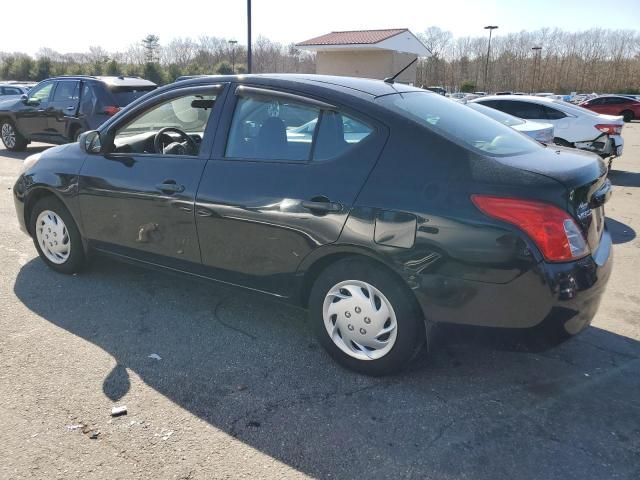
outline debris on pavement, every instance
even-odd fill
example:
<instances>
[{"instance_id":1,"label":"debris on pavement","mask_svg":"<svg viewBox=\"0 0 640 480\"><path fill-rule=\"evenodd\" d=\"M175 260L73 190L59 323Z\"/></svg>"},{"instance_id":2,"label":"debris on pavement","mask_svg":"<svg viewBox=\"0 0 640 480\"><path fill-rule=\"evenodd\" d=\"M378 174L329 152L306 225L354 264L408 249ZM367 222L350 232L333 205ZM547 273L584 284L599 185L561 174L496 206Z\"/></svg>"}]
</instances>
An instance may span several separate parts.
<instances>
[{"instance_id":1,"label":"debris on pavement","mask_svg":"<svg viewBox=\"0 0 640 480\"><path fill-rule=\"evenodd\" d=\"M155 359L155 360L159 360L163 359L158 355L159 354L153 353L149 355L148 354L148 358Z\"/></svg>"},{"instance_id":2,"label":"debris on pavement","mask_svg":"<svg viewBox=\"0 0 640 480\"><path fill-rule=\"evenodd\" d=\"M100 434L100 431L98 430L92 430L89 435L89 439L97 439Z\"/></svg>"},{"instance_id":3,"label":"debris on pavement","mask_svg":"<svg viewBox=\"0 0 640 480\"><path fill-rule=\"evenodd\" d=\"M68 431L73 431L81 429L86 425L80 424L76 424L74 425L67 425L66 427Z\"/></svg>"},{"instance_id":4,"label":"debris on pavement","mask_svg":"<svg viewBox=\"0 0 640 480\"><path fill-rule=\"evenodd\" d=\"M116 407L113 407L111 411L111 417L115 417L128 414L127 413L127 407L125 406L120 406Z\"/></svg>"}]
</instances>

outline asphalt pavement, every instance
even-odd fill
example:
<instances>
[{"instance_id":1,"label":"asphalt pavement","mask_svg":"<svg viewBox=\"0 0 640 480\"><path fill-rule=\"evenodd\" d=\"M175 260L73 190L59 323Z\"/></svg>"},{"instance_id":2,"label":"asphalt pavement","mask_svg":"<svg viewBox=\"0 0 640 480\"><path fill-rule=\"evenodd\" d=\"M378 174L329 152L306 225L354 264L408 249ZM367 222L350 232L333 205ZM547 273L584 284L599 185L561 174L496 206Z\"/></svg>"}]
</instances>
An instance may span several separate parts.
<instances>
[{"instance_id":1,"label":"asphalt pavement","mask_svg":"<svg viewBox=\"0 0 640 480\"><path fill-rule=\"evenodd\" d=\"M330 360L313 338L304 311L255 295L192 279L98 259L87 272L72 277L53 273L37 257L31 240L18 229L10 190L25 157L45 147L36 145L17 155L0 148L0 479L117 479L320 478L520 479L640 479L640 238L640 122L624 127L626 149L610 176L616 191L607 206L608 223L614 237L615 265L609 286L592 327L567 343L553 347L528 344L522 336L494 330L461 328L441 329L432 356L422 355L406 373L377 380L345 371ZM114 406L127 406L127 415L110 417Z\"/></svg>"}]
</instances>

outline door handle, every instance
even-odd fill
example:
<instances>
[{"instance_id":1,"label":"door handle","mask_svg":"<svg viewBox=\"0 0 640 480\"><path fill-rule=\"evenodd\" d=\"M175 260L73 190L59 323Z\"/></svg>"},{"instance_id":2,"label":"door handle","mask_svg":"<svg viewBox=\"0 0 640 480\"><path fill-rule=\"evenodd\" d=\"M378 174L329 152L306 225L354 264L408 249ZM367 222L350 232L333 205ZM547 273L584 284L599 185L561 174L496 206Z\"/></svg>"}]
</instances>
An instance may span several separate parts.
<instances>
[{"instance_id":1,"label":"door handle","mask_svg":"<svg viewBox=\"0 0 640 480\"><path fill-rule=\"evenodd\" d=\"M302 201L301 206L313 212L334 213L342 211L342 205L338 203L334 202L326 201L315 201L313 200L309 201Z\"/></svg>"},{"instance_id":2,"label":"door handle","mask_svg":"<svg viewBox=\"0 0 640 480\"><path fill-rule=\"evenodd\" d=\"M76 108L73 106L69 106L65 108L67 109L65 110L70 111L72 111Z\"/></svg>"},{"instance_id":3,"label":"door handle","mask_svg":"<svg viewBox=\"0 0 640 480\"><path fill-rule=\"evenodd\" d=\"M185 189L184 185L179 185L173 180L167 180L164 182L156 185L155 188L165 193L182 193Z\"/></svg>"}]
</instances>

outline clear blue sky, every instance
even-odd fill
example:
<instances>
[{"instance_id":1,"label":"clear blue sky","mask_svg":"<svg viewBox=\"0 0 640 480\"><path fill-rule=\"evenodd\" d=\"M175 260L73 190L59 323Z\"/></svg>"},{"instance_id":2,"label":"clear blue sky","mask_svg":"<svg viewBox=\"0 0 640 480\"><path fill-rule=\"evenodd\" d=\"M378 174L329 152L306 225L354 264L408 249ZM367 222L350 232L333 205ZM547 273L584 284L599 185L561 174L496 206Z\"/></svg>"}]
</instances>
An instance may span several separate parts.
<instances>
[{"instance_id":1,"label":"clear blue sky","mask_svg":"<svg viewBox=\"0 0 640 480\"><path fill-rule=\"evenodd\" d=\"M254 39L261 34L281 43L296 42L335 30L407 27L417 33L432 25L452 31L455 36L483 35L482 27L487 24L499 25L498 35L523 30L533 30L543 27L558 27L572 31L597 27L617 29L640 29L640 0L618 0L610 2L598 0L376 0L253 0L253 23ZM242 43L246 43L246 0L185 0L167 3L160 1L111 0L105 4L74 0L30 0L24 9L15 14L15 20L3 16L0 32L0 50L34 53L44 45L62 52L86 51L90 45L102 46L108 50L119 50L151 33L159 35L162 43L176 36L197 37L204 34L237 39Z\"/></svg>"}]
</instances>

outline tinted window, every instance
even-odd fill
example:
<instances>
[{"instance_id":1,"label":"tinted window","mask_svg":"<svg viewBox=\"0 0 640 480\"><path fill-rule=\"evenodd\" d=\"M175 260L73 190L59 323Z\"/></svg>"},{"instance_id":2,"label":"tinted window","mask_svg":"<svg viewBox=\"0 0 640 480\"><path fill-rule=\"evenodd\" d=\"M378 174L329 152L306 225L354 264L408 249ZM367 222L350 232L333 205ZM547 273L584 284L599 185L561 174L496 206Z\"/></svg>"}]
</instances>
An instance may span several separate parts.
<instances>
[{"instance_id":1,"label":"tinted window","mask_svg":"<svg viewBox=\"0 0 640 480\"><path fill-rule=\"evenodd\" d=\"M233 158L262 159L275 159L299 161L306 161L310 159L313 138L320 112L319 108L290 100L283 97L251 96L240 96L237 102L228 138L225 156Z\"/></svg>"},{"instance_id":2,"label":"tinted window","mask_svg":"<svg viewBox=\"0 0 640 480\"><path fill-rule=\"evenodd\" d=\"M75 81L62 81L58 82L54 93L53 102L63 102L71 100L77 100L79 91L79 82Z\"/></svg>"},{"instance_id":3,"label":"tinted window","mask_svg":"<svg viewBox=\"0 0 640 480\"><path fill-rule=\"evenodd\" d=\"M547 118L541 105L533 103L518 101L505 101L500 103L502 104L500 109L505 112L520 118L527 119L545 119Z\"/></svg>"},{"instance_id":4,"label":"tinted window","mask_svg":"<svg viewBox=\"0 0 640 480\"><path fill-rule=\"evenodd\" d=\"M109 87L109 91L115 101L115 106L123 107L134 101L134 100L155 89L155 86L144 86L140 87L124 86L115 86L113 87Z\"/></svg>"},{"instance_id":5,"label":"tinted window","mask_svg":"<svg viewBox=\"0 0 640 480\"><path fill-rule=\"evenodd\" d=\"M492 120L484 115L472 110L461 104L436 94L424 92L412 92L408 93L387 95L377 98L381 104L445 137L485 154L494 155L514 155L531 152L543 147L508 127Z\"/></svg>"},{"instance_id":6,"label":"tinted window","mask_svg":"<svg viewBox=\"0 0 640 480\"><path fill-rule=\"evenodd\" d=\"M3 87L4 93L6 95L21 95L22 93L23 92L19 89L14 87Z\"/></svg>"},{"instance_id":7,"label":"tinted window","mask_svg":"<svg viewBox=\"0 0 640 480\"><path fill-rule=\"evenodd\" d=\"M606 104L612 104L616 105L619 104L623 104L629 101L630 100L622 98L616 97L610 97L606 99Z\"/></svg>"},{"instance_id":8,"label":"tinted window","mask_svg":"<svg viewBox=\"0 0 640 480\"><path fill-rule=\"evenodd\" d=\"M566 117L566 115L562 112L556 109L549 107L545 106L541 106L545 115L547 119L552 120L556 120L561 119Z\"/></svg>"},{"instance_id":9,"label":"tinted window","mask_svg":"<svg viewBox=\"0 0 640 480\"><path fill-rule=\"evenodd\" d=\"M485 102L485 104L473 103L466 104L471 108L505 125L510 126L520 125L525 123L524 121L516 117L485 105L491 102Z\"/></svg>"},{"instance_id":10,"label":"tinted window","mask_svg":"<svg viewBox=\"0 0 640 480\"><path fill-rule=\"evenodd\" d=\"M597 98L589 101L586 103L590 106L599 105L603 105L605 99L603 98Z\"/></svg>"},{"instance_id":11,"label":"tinted window","mask_svg":"<svg viewBox=\"0 0 640 480\"><path fill-rule=\"evenodd\" d=\"M29 100L37 100L41 102L48 101L53 86L53 82L48 82L33 88L29 93Z\"/></svg>"},{"instance_id":12,"label":"tinted window","mask_svg":"<svg viewBox=\"0 0 640 480\"><path fill-rule=\"evenodd\" d=\"M320 120L320 126L317 135L316 144L314 150L314 160L326 160L341 155L366 138L373 132L372 128L363 122L342 113L333 111L324 111Z\"/></svg>"}]
</instances>

